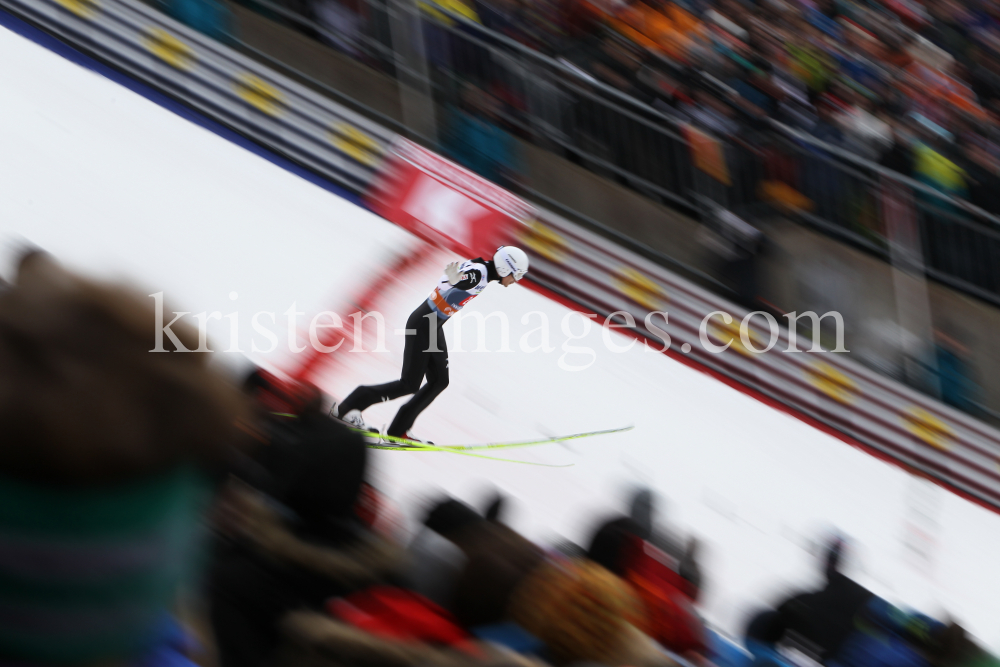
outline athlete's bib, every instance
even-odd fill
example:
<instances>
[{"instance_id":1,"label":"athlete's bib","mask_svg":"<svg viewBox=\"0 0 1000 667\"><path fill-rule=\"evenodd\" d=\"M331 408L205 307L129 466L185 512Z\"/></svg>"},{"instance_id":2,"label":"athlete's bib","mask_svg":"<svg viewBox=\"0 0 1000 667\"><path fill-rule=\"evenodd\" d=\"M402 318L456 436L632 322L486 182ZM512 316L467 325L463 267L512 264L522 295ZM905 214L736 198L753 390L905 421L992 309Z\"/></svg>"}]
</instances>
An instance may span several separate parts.
<instances>
[{"instance_id":1,"label":"athlete's bib","mask_svg":"<svg viewBox=\"0 0 1000 667\"><path fill-rule=\"evenodd\" d=\"M487 269L485 265L468 260L461 264L459 271L476 281L470 289L460 289L450 284L446 275L443 275L438 284L429 297L428 302L440 319L446 320L458 312L472 299L480 294L488 284ZM460 285L468 281L461 281Z\"/></svg>"}]
</instances>

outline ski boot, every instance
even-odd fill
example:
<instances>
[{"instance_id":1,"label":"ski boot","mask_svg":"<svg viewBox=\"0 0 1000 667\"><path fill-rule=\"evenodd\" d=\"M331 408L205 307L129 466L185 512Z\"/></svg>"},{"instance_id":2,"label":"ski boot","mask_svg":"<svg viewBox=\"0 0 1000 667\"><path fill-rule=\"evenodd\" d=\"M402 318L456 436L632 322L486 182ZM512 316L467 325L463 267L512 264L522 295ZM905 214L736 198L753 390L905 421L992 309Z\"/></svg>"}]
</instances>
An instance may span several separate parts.
<instances>
[{"instance_id":1,"label":"ski boot","mask_svg":"<svg viewBox=\"0 0 1000 667\"><path fill-rule=\"evenodd\" d=\"M333 418L342 423L353 428L371 432L377 435L378 431L376 428L368 426L363 419L359 410L352 410L344 415L340 415L339 410L340 404L335 402L331 408L329 415Z\"/></svg>"},{"instance_id":2,"label":"ski boot","mask_svg":"<svg viewBox=\"0 0 1000 667\"><path fill-rule=\"evenodd\" d=\"M434 446L434 442L421 440L414 437L411 432L408 431L399 437L401 437L414 443L418 445L422 444Z\"/></svg>"}]
</instances>

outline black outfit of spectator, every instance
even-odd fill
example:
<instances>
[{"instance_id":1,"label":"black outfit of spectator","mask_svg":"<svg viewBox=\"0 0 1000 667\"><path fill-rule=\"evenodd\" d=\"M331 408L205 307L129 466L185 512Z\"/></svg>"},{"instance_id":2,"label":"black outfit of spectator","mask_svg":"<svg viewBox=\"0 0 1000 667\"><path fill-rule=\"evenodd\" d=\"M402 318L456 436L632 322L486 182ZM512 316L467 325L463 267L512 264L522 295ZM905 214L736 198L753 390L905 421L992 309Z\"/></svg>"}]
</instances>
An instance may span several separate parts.
<instances>
[{"instance_id":1,"label":"black outfit of spectator","mask_svg":"<svg viewBox=\"0 0 1000 667\"><path fill-rule=\"evenodd\" d=\"M994 215L1000 215L1000 177L995 172L984 167L974 160L964 160L960 163L966 174L970 201L975 205Z\"/></svg>"},{"instance_id":2,"label":"black outfit of spectator","mask_svg":"<svg viewBox=\"0 0 1000 667\"><path fill-rule=\"evenodd\" d=\"M609 519L600 524L594 534L586 551L586 557L622 577L625 573L622 558L625 548L634 537L648 542L670 556L678 560L681 571L681 576L690 581L696 586L700 586L700 574L696 563L687 561L687 553L681 544L671 534L654 529L655 515L654 497L648 489L639 489L632 498L628 516L621 516Z\"/></svg>"},{"instance_id":3,"label":"black outfit of spectator","mask_svg":"<svg viewBox=\"0 0 1000 667\"><path fill-rule=\"evenodd\" d=\"M891 149L884 154L879 162L881 166L907 176L913 175L914 159L913 152L911 147L902 142L897 138L893 143Z\"/></svg>"},{"instance_id":4,"label":"black outfit of spectator","mask_svg":"<svg viewBox=\"0 0 1000 667\"><path fill-rule=\"evenodd\" d=\"M449 608L463 627L473 627L498 623L504 620L511 598L519 583L545 559L544 551L500 522L502 497L493 501L485 517L464 503L448 498L431 509L424 523L426 527L450 541L462 551L466 559L456 582Z\"/></svg>"},{"instance_id":5,"label":"black outfit of spectator","mask_svg":"<svg viewBox=\"0 0 1000 667\"><path fill-rule=\"evenodd\" d=\"M966 29L958 22L938 19L934 21L932 25L925 29L922 35L931 42L959 60L964 62L966 58L966 51L970 42Z\"/></svg>"},{"instance_id":6,"label":"black outfit of spectator","mask_svg":"<svg viewBox=\"0 0 1000 667\"><path fill-rule=\"evenodd\" d=\"M648 489L639 489L632 500L629 515L609 520L602 524L595 533L587 550L587 557L621 577L625 572L619 559L623 549L632 537L649 540L653 532L653 496Z\"/></svg>"},{"instance_id":7,"label":"black outfit of spectator","mask_svg":"<svg viewBox=\"0 0 1000 667\"><path fill-rule=\"evenodd\" d=\"M760 613L751 620L747 630L747 637L768 644L778 643L791 632L808 643L807 648L815 652L822 663L835 656L843 643L855 629L855 618L875 595L843 574L838 569L842 551L842 543L838 540L832 544L827 553L825 569L827 579L825 587L818 591L798 594L790 597L780 604L776 610Z\"/></svg>"},{"instance_id":8,"label":"black outfit of spectator","mask_svg":"<svg viewBox=\"0 0 1000 667\"><path fill-rule=\"evenodd\" d=\"M313 411L298 418L275 417L270 421L271 438L256 461L249 481L283 508L291 533L310 544L331 547L346 547L358 539L364 529L354 517L353 509L364 478L367 450L362 438L325 415ZM278 622L285 612L302 607L318 607L329 597L348 593L340 585L319 574L283 565L240 540L221 540L217 542L207 582L211 616L221 667L255 667L267 665L280 640Z\"/></svg>"},{"instance_id":9,"label":"black outfit of spectator","mask_svg":"<svg viewBox=\"0 0 1000 667\"><path fill-rule=\"evenodd\" d=\"M989 101L1000 98L1000 73L997 72L995 63L992 63L992 68L981 59L981 62L973 66L971 70L972 77L971 86L975 94L988 105ZM983 58L991 58L989 55Z\"/></svg>"}]
</instances>

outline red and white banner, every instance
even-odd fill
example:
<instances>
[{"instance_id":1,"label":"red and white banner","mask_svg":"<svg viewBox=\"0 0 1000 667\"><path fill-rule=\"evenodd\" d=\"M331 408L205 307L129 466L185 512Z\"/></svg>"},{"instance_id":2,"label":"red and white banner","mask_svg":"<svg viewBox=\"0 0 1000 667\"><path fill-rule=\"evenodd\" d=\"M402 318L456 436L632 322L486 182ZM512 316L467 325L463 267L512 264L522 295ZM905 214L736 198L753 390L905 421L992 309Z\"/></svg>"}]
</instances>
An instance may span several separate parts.
<instances>
[{"instance_id":1,"label":"red and white banner","mask_svg":"<svg viewBox=\"0 0 1000 667\"><path fill-rule=\"evenodd\" d=\"M399 139L392 146L380 172L367 196L370 205L375 212L427 241L450 249L467 257L491 256L498 246L511 243L519 226L535 217L535 211L530 205L498 186L430 151L408 140Z\"/></svg>"}]
</instances>

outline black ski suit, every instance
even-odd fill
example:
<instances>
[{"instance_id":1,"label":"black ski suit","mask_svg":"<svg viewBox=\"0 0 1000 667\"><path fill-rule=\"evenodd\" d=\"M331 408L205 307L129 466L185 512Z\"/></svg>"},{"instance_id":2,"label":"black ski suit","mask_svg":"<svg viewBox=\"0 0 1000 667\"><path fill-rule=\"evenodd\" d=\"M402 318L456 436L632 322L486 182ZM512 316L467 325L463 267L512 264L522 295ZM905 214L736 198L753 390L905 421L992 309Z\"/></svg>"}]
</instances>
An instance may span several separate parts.
<instances>
[{"instance_id":1,"label":"black ski suit","mask_svg":"<svg viewBox=\"0 0 1000 667\"><path fill-rule=\"evenodd\" d=\"M446 295L438 294L437 298L448 302L436 301L433 295L418 306L407 319L403 366L399 380L378 385L359 386L337 407L341 417L355 409L362 411L377 402L386 401L413 394L412 398L400 408L387 431L389 436L404 437L420 414L449 385L448 357L443 325L447 320L438 315L443 307L449 316L482 290L488 282L500 280L492 262L477 258L463 263L461 270L468 276L458 283L445 289ZM420 386L425 376L428 382Z\"/></svg>"}]
</instances>

